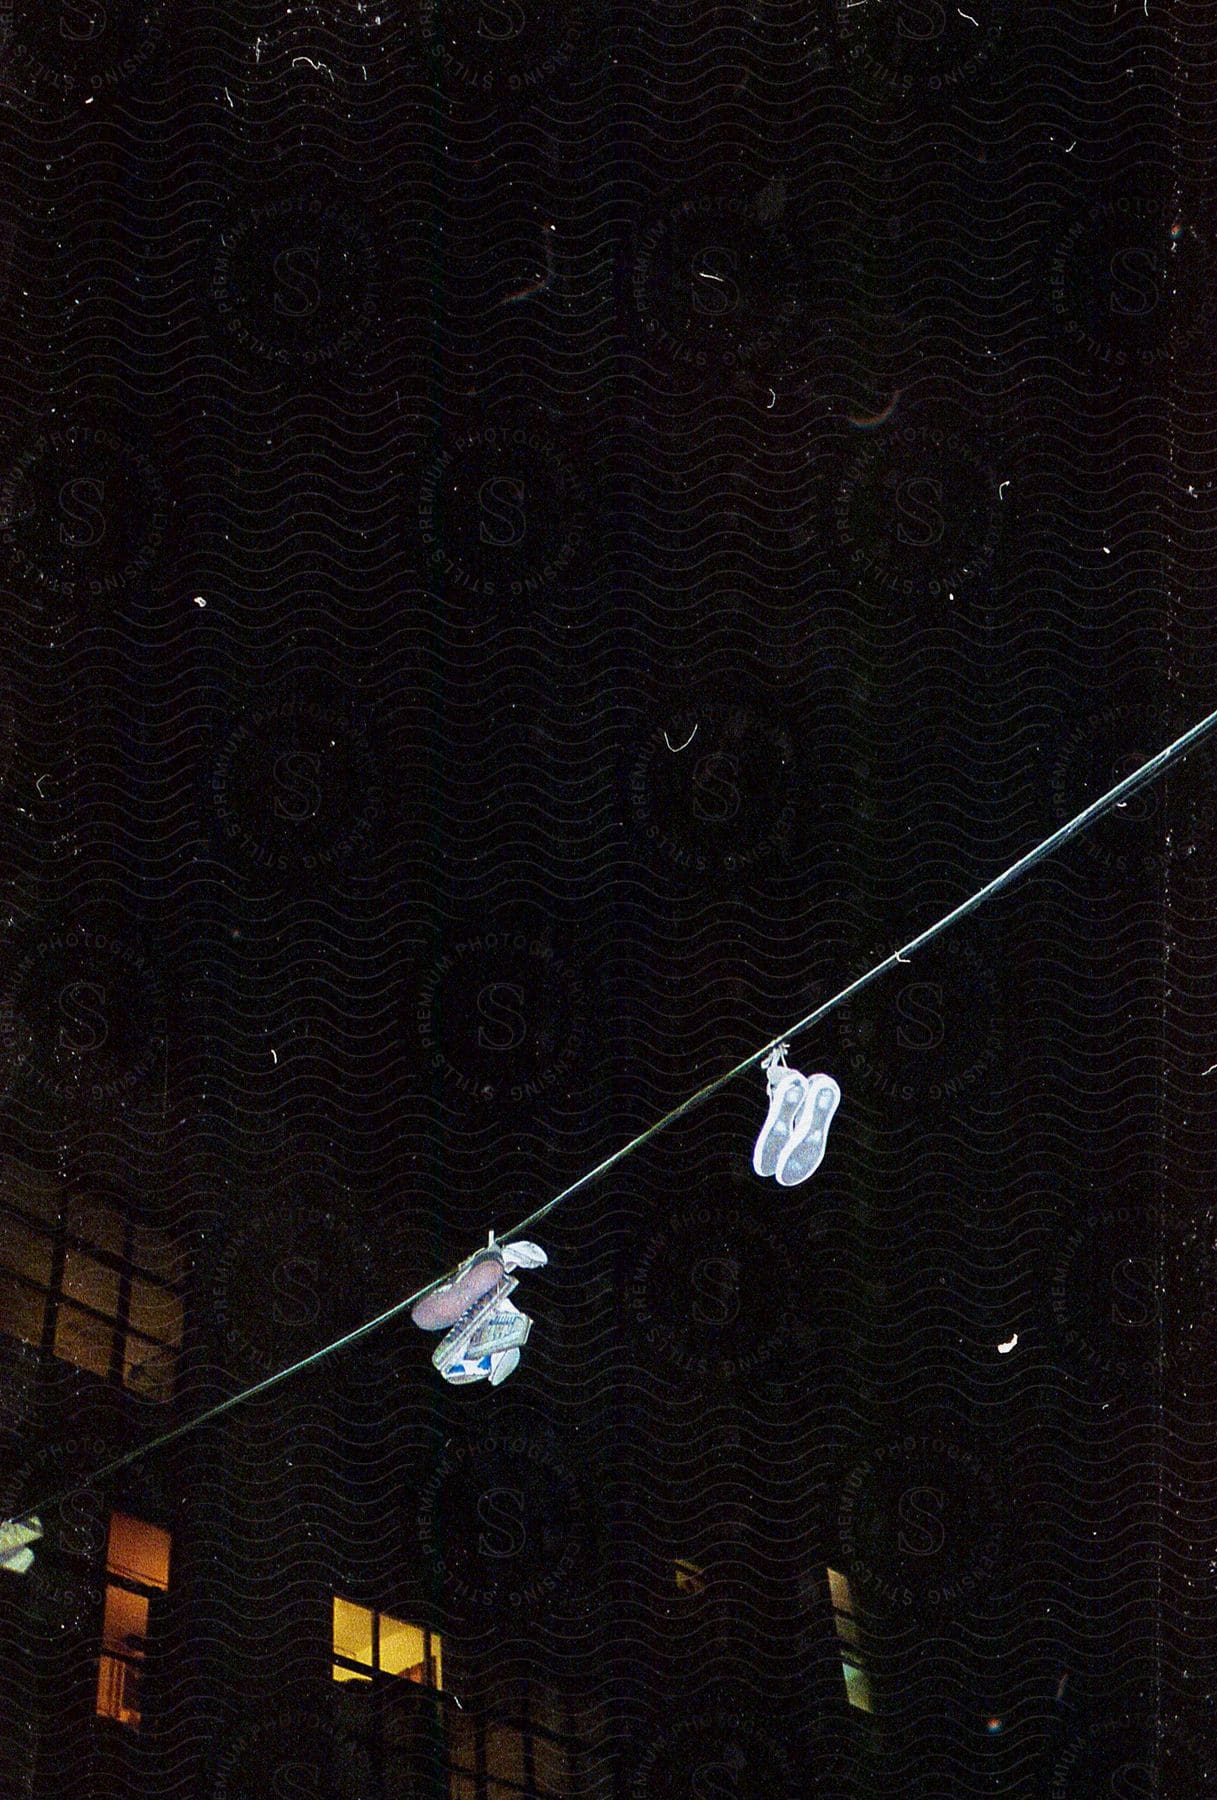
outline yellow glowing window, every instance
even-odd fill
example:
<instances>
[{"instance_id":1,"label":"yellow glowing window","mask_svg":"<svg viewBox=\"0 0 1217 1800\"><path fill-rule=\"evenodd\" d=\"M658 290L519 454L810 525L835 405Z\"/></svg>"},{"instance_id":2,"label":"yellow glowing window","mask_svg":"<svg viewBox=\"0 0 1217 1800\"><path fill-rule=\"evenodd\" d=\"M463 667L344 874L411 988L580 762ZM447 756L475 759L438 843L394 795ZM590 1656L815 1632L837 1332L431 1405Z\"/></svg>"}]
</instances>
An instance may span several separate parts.
<instances>
[{"instance_id":1,"label":"yellow glowing window","mask_svg":"<svg viewBox=\"0 0 1217 1800\"><path fill-rule=\"evenodd\" d=\"M107 1552L102 1638L96 1706L97 1714L136 1730L141 1723L140 1682L145 1660L151 1605L157 1593L168 1588L171 1536L165 1529L117 1512L111 1516Z\"/></svg>"},{"instance_id":2,"label":"yellow glowing window","mask_svg":"<svg viewBox=\"0 0 1217 1800\"><path fill-rule=\"evenodd\" d=\"M846 1576L840 1572L830 1568L827 1572L832 1602L835 1611L851 1615L854 1609L850 1585Z\"/></svg>"},{"instance_id":3,"label":"yellow glowing window","mask_svg":"<svg viewBox=\"0 0 1217 1800\"><path fill-rule=\"evenodd\" d=\"M381 1615L379 1639L379 1666L384 1673L397 1676L403 1676L421 1684L426 1684L426 1657L425 1634L419 1626Z\"/></svg>"},{"instance_id":4,"label":"yellow glowing window","mask_svg":"<svg viewBox=\"0 0 1217 1800\"><path fill-rule=\"evenodd\" d=\"M424 1626L399 1619L335 1596L333 1600L333 1679L338 1681L371 1680L374 1672L436 1688L442 1688L442 1648L440 1636Z\"/></svg>"},{"instance_id":5,"label":"yellow glowing window","mask_svg":"<svg viewBox=\"0 0 1217 1800\"><path fill-rule=\"evenodd\" d=\"M675 1565L675 1586L679 1592L689 1594L701 1593L705 1586L705 1571L697 1564L688 1560L678 1560Z\"/></svg>"},{"instance_id":6,"label":"yellow glowing window","mask_svg":"<svg viewBox=\"0 0 1217 1800\"><path fill-rule=\"evenodd\" d=\"M333 1602L333 1653L369 1670L374 1666L374 1615L372 1611L336 1597ZM335 1680L372 1679L370 1675L335 1664L333 1674Z\"/></svg>"}]
</instances>

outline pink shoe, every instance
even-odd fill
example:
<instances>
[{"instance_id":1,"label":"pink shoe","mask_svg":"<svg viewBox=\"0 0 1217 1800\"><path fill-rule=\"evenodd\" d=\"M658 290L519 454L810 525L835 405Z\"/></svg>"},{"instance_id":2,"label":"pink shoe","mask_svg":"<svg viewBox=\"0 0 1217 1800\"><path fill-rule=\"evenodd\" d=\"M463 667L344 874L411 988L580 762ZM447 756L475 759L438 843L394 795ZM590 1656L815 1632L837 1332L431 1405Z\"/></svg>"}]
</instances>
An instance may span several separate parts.
<instances>
[{"instance_id":1,"label":"pink shoe","mask_svg":"<svg viewBox=\"0 0 1217 1800\"><path fill-rule=\"evenodd\" d=\"M502 1254L498 1246L478 1251L463 1264L451 1281L423 1297L411 1310L411 1319L422 1329L432 1331L449 1329L464 1315L473 1304L488 1294L504 1280L505 1268Z\"/></svg>"}]
</instances>

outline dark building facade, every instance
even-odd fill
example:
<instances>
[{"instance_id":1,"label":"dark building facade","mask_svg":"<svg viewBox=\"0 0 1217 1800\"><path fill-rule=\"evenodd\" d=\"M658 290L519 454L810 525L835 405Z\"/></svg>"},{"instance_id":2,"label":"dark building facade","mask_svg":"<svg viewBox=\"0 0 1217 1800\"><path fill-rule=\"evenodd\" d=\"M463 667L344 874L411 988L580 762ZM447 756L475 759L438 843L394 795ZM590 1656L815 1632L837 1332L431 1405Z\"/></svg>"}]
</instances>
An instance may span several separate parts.
<instances>
[{"instance_id":1,"label":"dark building facade","mask_svg":"<svg viewBox=\"0 0 1217 1800\"><path fill-rule=\"evenodd\" d=\"M789 1189L751 1170L766 1088L756 1069L666 1125L529 1230L549 1256L516 1291L534 1330L505 1385L446 1386L404 1316L314 1363L307 1360L514 1225L980 888L1212 707L1212 60L1198 16L1153 5L655 4L69 3L0 11L0 1118L0 1514L42 1509L32 1566L0 1569L0 1796L34 1800L874 1800L890 1795L1212 1793L1212 767L1204 749L791 1044L791 1065L832 1073L844 1092L821 1169ZM147 1447L297 1363L290 1378Z\"/></svg>"}]
</instances>

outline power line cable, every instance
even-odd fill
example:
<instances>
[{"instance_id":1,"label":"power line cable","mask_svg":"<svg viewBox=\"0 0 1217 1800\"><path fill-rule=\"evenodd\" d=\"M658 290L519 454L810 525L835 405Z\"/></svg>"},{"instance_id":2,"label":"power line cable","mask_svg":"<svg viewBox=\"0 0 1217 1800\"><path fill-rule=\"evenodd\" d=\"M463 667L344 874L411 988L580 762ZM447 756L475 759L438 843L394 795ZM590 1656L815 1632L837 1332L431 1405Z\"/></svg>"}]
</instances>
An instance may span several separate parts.
<instances>
[{"instance_id":1,"label":"power line cable","mask_svg":"<svg viewBox=\"0 0 1217 1800\"><path fill-rule=\"evenodd\" d=\"M1064 824L964 902L721 1075L712 1080L497 1238L500 1244L509 1243L552 1213L565 1200L587 1187L741 1075L760 1064L777 1045L789 1042L870 985L889 969L907 963L914 953L969 915L1084 830L1100 816L1149 783L1217 727L1215 710ZM310 1354L100 1467L90 1477L36 1504L20 1515L24 1519L47 1510L125 1467L353 1345L404 1314L448 1279L450 1272L436 1278L370 1320Z\"/></svg>"}]
</instances>

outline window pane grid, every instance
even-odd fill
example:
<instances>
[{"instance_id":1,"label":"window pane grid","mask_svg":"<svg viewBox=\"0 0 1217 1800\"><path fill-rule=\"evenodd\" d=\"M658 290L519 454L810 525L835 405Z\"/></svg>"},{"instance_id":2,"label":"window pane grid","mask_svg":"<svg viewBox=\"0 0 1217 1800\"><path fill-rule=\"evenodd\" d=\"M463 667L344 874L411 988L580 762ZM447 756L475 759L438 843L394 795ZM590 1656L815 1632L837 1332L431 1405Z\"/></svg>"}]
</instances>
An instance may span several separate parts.
<instances>
[{"instance_id":1,"label":"window pane grid","mask_svg":"<svg viewBox=\"0 0 1217 1800\"><path fill-rule=\"evenodd\" d=\"M448 1768L453 1780L453 1793L538 1796L540 1800L566 1792L567 1774L573 1767L571 1751L567 1750L544 1769L535 1766L535 1752L542 1742L538 1735L520 1727L511 1728L516 1741L515 1748L523 1773L517 1778L493 1770L494 1755L486 1756L486 1730L498 1734L500 1743L506 1727L484 1722L478 1729L477 1755L473 1755L473 1745L466 1746L463 1755L450 1754ZM546 1747L557 1752L560 1747L556 1740L545 1739Z\"/></svg>"},{"instance_id":2,"label":"window pane grid","mask_svg":"<svg viewBox=\"0 0 1217 1800\"><path fill-rule=\"evenodd\" d=\"M36 1284L45 1286L50 1283L53 1242L39 1222L27 1220L7 1210L0 1213L0 1264L25 1276Z\"/></svg>"},{"instance_id":3,"label":"window pane grid","mask_svg":"<svg viewBox=\"0 0 1217 1800\"><path fill-rule=\"evenodd\" d=\"M45 1348L48 1291L7 1268L0 1268L0 1321L11 1333L25 1342Z\"/></svg>"},{"instance_id":4,"label":"window pane grid","mask_svg":"<svg viewBox=\"0 0 1217 1800\"><path fill-rule=\"evenodd\" d=\"M61 1282L62 1291L65 1296L111 1319L118 1317L121 1268L113 1266L74 1248L66 1248Z\"/></svg>"},{"instance_id":5,"label":"window pane grid","mask_svg":"<svg viewBox=\"0 0 1217 1800\"><path fill-rule=\"evenodd\" d=\"M115 1343L114 1322L99 1315L90 1313L70 1303L61 1301L56 1309L53 1348L55 1356L108 1381L113 1371Z\"/></svg>"},{"instance_id":6,"label":"window pane grid","mask_svg":"<svg viewBox=\"0 0 1217 1800\"><path fill-rule=\"evenodd\" d=\"M88 1371L160 1402L171 1398L172 1378L183 1331L183 1303L173 1284L143 1262L136 1266L122 1253L131 1247L134 1231L113 1208L99 1203L73 1202L70 1231L60 1222L53 1224L6 1203L0 1206L0 1329ZM141 1249L151 1245L154 1234L141 1227Z\"/></svg>"},{"instance_id":7,"label":"window pane grid","mask_svg":"<svg viewBox=\"0 0 1217 1800\"><path fill-rule=\"evenodd\" d=\"M139 1689L144 1667L151 1609L159 1593L168 1590L172 1536L166 1529L115 1511L110 1517L105 1566L104 1606L95 1713L137 1731L141 1722Z\"/></svg>"},{"instance_id":8,"label":"window pane grid","mask_svg":"<svg viewBox=\"0 0 1217 1800\"><path fill-rule=\"evenodd\" d=\"M99 1661L99 1679L96 1711L98 1715L138 1729L141 1717L138 1700L139 1684L142 1659L104 1652Z\"/></svg>"},{"instance_id":9,"label":"window pane grid","mask_svg":"<svg viewBox=\"0 0 1217 1800\"><path fill-rule=\"evenodd\" d=\"M579 1738L570 1730L557 1728L558 1722L530 1725L528 1712L493 1720L443 1707L445 1745L442 1760L447 1800L560 1800L577 1786ZM375 1684L383 1695L400 1694L400 1677L383 1668L386 1660L393 1661L392 1636L410 1623L334 1596L335 1637L331 1668L334 1679ZM412 1736L408 1741L391 1735L397 1711L380 1717L386 1771L402 1771L402 1783L418 1780L419 1744ZM361 1646L357 1657L339 1646L353 1644L357 1636ZM428 1640L432 1635L421 1624L410 1627ZM434 1637L434 1650L439 1651L438 1634Z\"/></svg>"},{"instance_id":10,"label":"window pane grid","mask_svg":"<svg viewBox=\"0 0 1217 1800\"><path fill-rule=\"evenodd\" d=\"M439 1690L441 1683L441 1638L426 1627L335 1596L332 1602L332 1657L335 1679L346 1679L357 1673L382 1675Z\"/></svg>"}]
</instances>

